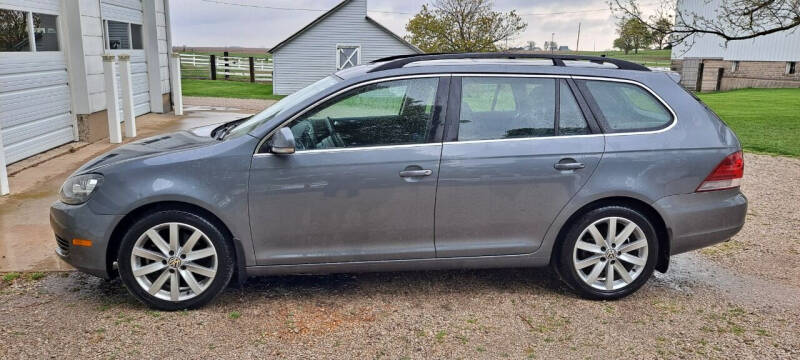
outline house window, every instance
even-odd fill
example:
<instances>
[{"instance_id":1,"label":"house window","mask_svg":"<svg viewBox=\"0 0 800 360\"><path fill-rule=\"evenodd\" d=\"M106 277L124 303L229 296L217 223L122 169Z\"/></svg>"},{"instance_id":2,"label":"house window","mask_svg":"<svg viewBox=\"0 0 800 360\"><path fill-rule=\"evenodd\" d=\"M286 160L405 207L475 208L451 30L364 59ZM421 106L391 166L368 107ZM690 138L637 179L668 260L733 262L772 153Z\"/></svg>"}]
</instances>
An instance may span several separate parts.
<instances>
[{"instance_id":1,"label":"house window","mask_svg":"<svg viewBox=\"0 0 800 360\"><path fill-rule=\"evenodd\" d=\"M787 74L790 75L796 74L796 62L788 62L787 65Z\"/></svg>"},{"instance_id":2,"label":"house window","mask_svg":"<svg viewBox=\"0 0 800 360\"><path fill-rule=\"evenodd\" d=\"M740 61L733 61L732 65L731 72L736 72L738 70L740 63Z\"/></svg>"},{"instance_id":3,"label":"house window","mask_svg":"<svg viewBox=\"0 0 800 360\"><path fill-rule=\"evenodd\" d=\"M44 14L4 9L0 9L0 52L20 52L43 51L59 51L57 16L53 15Z\"/></svg>"},{"instance_id":4,"label":"house window","mask_svg":"<svg viewBox=\"0 0 800 360\"><path fill-rule=\"evenodd\" d=\"M105 20L106 40L106 49L114 50L123 49L143 49L142 38L142 26L139 24L134 24L109 20Z\"/></svg>"},{"instance_id":5,"label":"house window","mask_svg":"<svg viewBox=\"0 0 800 360\"><path fill-rule=\"evenodd\" d=\"M361 56L361 49L360 45L337 45L337 70L340 70L356 66L360 64Z\"/></svg>"}]
</instances>

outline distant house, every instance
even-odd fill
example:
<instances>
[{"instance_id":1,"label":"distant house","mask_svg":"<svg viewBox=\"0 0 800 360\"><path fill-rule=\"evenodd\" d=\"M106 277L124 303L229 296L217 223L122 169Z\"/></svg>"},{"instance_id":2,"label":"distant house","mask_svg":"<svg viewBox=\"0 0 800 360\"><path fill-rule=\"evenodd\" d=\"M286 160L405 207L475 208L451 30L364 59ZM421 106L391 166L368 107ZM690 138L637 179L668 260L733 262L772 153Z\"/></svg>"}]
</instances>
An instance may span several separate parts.
<instances>
[{"instance_id":1,"label":"distant house","mask_svg":"<svg viewBox=\"0 0 800 360\"><path fill-rule=\"evenodd\" d=\"M692 36L672 48L671 69L681 74L681 84L688 89L698 91L714 91L753 87L759 88L800 87L800 70L797 65L800 60L800 31L789 30L747 40L730 41L726 44L724 40L716 35L702 34ZM678 8L685 13L693 13L709 18L717 17L721 0L706 1L678 0Z\"/></svg>"},{"instance_id":2,"label":"distant house","mask_svg":"<svg viewBox=\"0 0 800 360\"><path fill-rule=\"evenodd\" d=\"M571 51L569 47L570 46L565 46L561 45L563 46L559 46L558 51Z\"/></svg>"},{"instance_id":3,"label":"distant house","mask_svg":"<svg viewBox=\"0 0 800 360\"><path fill-rule=\"evenodd\" d=\"M421 53L422 51L369 17L367 13L367 0L345 0L268 51L273 55L274 64L273 85L273 93L281 95L290 94L314 82L339 70L369 62L382 57Z\"/></svg>"}]
</instances>

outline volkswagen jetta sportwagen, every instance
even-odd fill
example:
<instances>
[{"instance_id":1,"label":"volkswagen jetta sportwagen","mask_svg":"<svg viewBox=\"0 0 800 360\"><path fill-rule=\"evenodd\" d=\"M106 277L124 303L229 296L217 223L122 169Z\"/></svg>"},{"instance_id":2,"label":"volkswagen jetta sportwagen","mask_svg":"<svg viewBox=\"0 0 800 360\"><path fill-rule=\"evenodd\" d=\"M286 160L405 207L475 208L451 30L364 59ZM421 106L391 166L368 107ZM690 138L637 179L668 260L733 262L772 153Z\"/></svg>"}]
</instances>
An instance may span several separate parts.
<instances>
[{"instance_id":1,"label":"volkswagen jetta sportwagen","mask_svg":"<svg viewBox=\"0 0 800 360\"><path fill-rule=\"evenodd\" d=\"M60 257L82 271L106 278L118 275L133 295L152 307L168 310L199 307L214 298L233 279L272 274L410 270L423 269L553 266L561 278L582 297L614 300L638 290L656 270L666 272L670 256L727 240L743 227L747 202L739 187L744 170L740 143L729 127L667 74L622 60L577 56L500 54L448 54L393 57L341 71L310 85L256 115L225 124L157 136L124 145L85 164L67 179L50 214Z\"/></svg>"}]
</instances>

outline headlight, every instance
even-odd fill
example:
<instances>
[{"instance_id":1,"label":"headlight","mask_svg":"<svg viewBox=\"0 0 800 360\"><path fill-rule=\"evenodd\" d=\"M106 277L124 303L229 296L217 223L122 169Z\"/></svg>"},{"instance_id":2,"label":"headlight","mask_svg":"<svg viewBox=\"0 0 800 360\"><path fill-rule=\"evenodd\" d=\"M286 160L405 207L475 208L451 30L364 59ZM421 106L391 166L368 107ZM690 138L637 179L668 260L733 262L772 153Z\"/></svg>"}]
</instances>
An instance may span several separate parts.
<instances>
[{"instance_id":1,"label":"headlight","mask_svg":"<svg viewBox=\"0 0 800 360\"><path fill-rule=\"evenodd\" d=\"M86 174L84 175L80 175L69 178L62 186L59 195L60 201L72 205L82 204L87 201L93 192L102 182L104 176L97 174Z\"/></svg>"}]
</instances>

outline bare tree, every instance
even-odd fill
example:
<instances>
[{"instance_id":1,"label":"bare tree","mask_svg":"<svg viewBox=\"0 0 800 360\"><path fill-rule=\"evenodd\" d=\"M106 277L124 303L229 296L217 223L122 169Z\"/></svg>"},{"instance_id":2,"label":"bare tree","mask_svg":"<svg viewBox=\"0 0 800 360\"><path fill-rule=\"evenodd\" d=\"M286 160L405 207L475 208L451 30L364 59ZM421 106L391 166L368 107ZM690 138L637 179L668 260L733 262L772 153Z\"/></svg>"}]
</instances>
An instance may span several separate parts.
<instances>
[{"instance_id":1,"label":"bare tree","mask_svg":"<svg viewBox=\"0 0 800 360\"><path fill-rule=\"evenodd\" d=\"M664 35L667 43L673 45L680 43L689 37L696 34L713 34L727 41L750 39L778 32L795 29L800 25L800 0L676 0L679 1L703 1L707 4L720 4L714 17L708 17L692 11L683 10L679 7L674 10L674 26L671 31ZM663 17L656 16L645 19L642 14L639 0L609 0L610 9L620 18L636 18L643 21L652 31L660 31L657 21ZM662 0L661 8L674 6L676 1Z\"/></svg>"}]
</instances>

